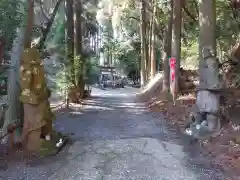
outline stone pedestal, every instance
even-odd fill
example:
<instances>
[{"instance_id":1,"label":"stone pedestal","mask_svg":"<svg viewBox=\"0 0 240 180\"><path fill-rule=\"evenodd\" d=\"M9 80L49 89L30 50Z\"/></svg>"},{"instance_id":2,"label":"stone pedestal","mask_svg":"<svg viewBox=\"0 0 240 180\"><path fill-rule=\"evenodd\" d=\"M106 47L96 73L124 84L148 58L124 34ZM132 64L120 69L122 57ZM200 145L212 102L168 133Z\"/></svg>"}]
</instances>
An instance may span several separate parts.
<instances>
[{"instance_id":1,"label":"stone pedestal","mask_svg":"<svg viewBox=\"0 0 240 180\"><path fill-rule=\"evenodd\" d=\"M198 139L201 139L211 137L215 133L220 130L221 125L220 124L219 114L220 110L220 97L219 92L221 88L220 85L221 85L219 76L218 63L217 59L208 47L204 47L202 53L203 61L202 59L200 70L200 84L198 88L196 104L197 106L198 112L195 112L195 117L199 116L197 120L193 120L193 123L187 127L186 132L187 134L192 136ZM189 117L192 118L194 117Z\"/></svg>"}]
</instances>

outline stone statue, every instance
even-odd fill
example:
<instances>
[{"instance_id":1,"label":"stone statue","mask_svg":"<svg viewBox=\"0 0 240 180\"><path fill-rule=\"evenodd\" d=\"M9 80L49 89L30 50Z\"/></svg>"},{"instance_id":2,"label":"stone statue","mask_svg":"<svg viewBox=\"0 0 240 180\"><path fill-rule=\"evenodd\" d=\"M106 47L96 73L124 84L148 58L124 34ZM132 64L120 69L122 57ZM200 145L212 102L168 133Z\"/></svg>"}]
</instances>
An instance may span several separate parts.
<instances>
[{"instance_id":1,"label":"stone statue","mask_svg":"<svg viewBox=\"0 0 240 180\"><path fill-rule=\"evenodd\" d=\"M197 105L198 112L196 112L189 116L189 121L187 125L185 130L186 134L190 135L197 139L203 139L208 138L212 136L220 130L220 120L218 115L220 111L220 97L219 92L221 88L219 77L218 69L219 65L218 61L210 47L204 47L202 51L203 62L201 63L200 72L200 83L198 88L196 105Z\"/></svg>"}]
</instances>

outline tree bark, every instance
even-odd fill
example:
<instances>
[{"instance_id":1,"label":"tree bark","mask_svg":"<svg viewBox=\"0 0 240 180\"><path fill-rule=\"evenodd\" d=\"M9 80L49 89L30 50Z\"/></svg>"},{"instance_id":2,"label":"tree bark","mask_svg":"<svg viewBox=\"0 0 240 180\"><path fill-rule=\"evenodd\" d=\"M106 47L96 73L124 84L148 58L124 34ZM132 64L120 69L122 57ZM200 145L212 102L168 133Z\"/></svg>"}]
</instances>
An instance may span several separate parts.
<instances>
[{"instance_id":1,"label":"tree bark","mask_svg":"<svg viewBox=\"0 0 240 180\"><path fill-rule=\"evenodd\" d=\"M217 113L219 109L219 95L211 92L207 93L205 91L212 91L220 89L219 76L219 68L218 70L219 65L218 60L215 58L216 54L216 39L215 28L216 22L215 17L216 19L215 12L215 0L210 1L206 0L201 0L199 3L199 8L200 14L199 18L200 30L200 50L201 50L199 54L201 54L200 58L199 67L200 76L199 89L198 96L202 98L197 98L197 103L199 107L205 107L205 111L206 112L213 112ZM211 101L217 103L211 103L209 100L212 99L216 99ZM211 98L209 98L209 94L211 94ZM202 112L204 109L200 108Z\"/></svg>"},{"instance_id":2,"label":"tree bark","mask_svg":"<svg viewBox=\"0 0 240 180\"><path fill-rule=\"evenodd\" d=\"M141 87L143 87L145 85L146 81L146 70L147 54L147 50L146 33L146 7L145 0L142 0L141 3L141 10L140 21L141 25L140 29L141 37L141 73L140 71L141 77Z\"/></svg>"},{"instance_id":3,"label":"tree bark","mask_svg":"<svg viewBox=\"0 0 240 180\"><path fill-rule=\"evenodd\" d=\"M69 62L70 74L70 80L73 85L76 86L75 80L75 76L74 59L74 21L73 4L73 0L66 0L66 32L67 50L67 61Z\"/></svg>"},{"instance_id":4,"label":"tree bark","mask_svg":"<svg viewBox=\"0 0 240 180\"><path fill-rule=\"evenodd\" d=\"M84 78L84 64L85 58L83 55L83 29L82 22L83 24L82 13L82 0L75 0L75 22L75 54L77 67L78 68L76 71L76 84L80 91L80 97L83 98L84 96L84 89L85 85Z\"/></svg>"},{"instance_id":5,"label":"tree bark","mask_svg":"<svg viewBox=\"0 0 240 180\"><path fill-rule=\"evenodd\" d=\"M206 139L219 133L221 128L220 123L219 115L220 107L220 97L219 92L221 88L220 86L219 71L219 63L216 57L216 40L215 36L216 18L216 11L215 0L210 1L208 0L199 0L199 14L200 36L200 60L199 65L200 79L200 83L198 88L196 105L197 105L199 111L198 114L204 114L205 117L200 117L190 128L190 132L195 138L200 139Z\"/></svg>"},{"instance_id":6,"label":"tree bark","mask_svg":"<svg viewBox=\"0 0 240 180\"><path fill-rule=\"evenodd\" d=\"M154 77L154 76L156 73L156 54L155 45L156 37L155 33L156 25L155 19L156 13L156 5L154 0L153 2L153 11L152 22L153 20L152 25L152 32L151 47L150 56L151 54L150 61L151 61L150 66L151 67L150 70L150 76L153 77Z\"/></svg>"},{"instance_id":7,"label":"tree bark","mask_svg":"<svg viewBox=\"0 0 240 180\"><path fill-rule=\"evenodd\" d=\"M215 0L210 1L206 0L200 0L199 3L199 24L200 28L199 37L199 53L200 57L199 66L199 74L200 84L199 84L201 89L205 88L209 87L208 86L205 81L207 75L205 71L206 70L205 66L207 61L203 60L202 53L203 47L207 47L211 49L215 57L216 53L216 34L215 30L216 20L215 4ZM215 66L216 72L218 72L218 64L216 68ZM209 78L213 77L215 76L209 76L211 77Z\"/></svg>"},{"instance_id":8,"label":"tree bark","mask_svg":"<svg viewBox=\"0 0 240 180\"><path fill-rule=\"evenodd\" d=\"M75 22L75 50L76 56L82 56L83 50L83 41L82 24L82 4L81 0L75 0L75 19L76 17Z\"/></svg>"},{"instance_id":9,"label":"tree bark","mask_svg":"<svg viewBox=\"0 0 240 180\"><path fill-rule=\"evenodd\" d=\"M151 70L151 63L152 49L154 32L153 31L154 15L154 13L152 13L148 28L148 56L147 69L147 73L148 79L151 79L152 76L150 75L152 75ZM154 7L153 6L154 0L152 0L152 1L149 6L151 6L151 11Z\"/></svg>"},{"instance_id":10,"label":"tree bark","mask_svg":"<svg viewBox=\"0 0 240 180\"><path fill-rule=\"evenodd\" d=\"M182 12L181 1L179 0L173 0L173 14L172 33L172 49L171 56L175 58L176 58L175 78L174 82L170 85L172 86L171 88L173 92L171 92L175 95L178 93L179 89L179 80L180 70L181 52L181 32L182 16Z\"/></svg>"},{"instance_id":11,"label":"tree bark","mask_svg":"<svg viewBox=\"0 0 240 180\"><path fill-rule=\"evenodd\" d=\"M169 58L171 55L172 37L172 27L173 13L172 0L171 1L171 8L168 15L168 23L167 27L164 32L163 49L163 54L162 52L163 58L163 84L162 91L165 92L169 92L169 80L170 76L169 75L170 71L169 64Z\"/></svg>"},{"instance_id":12,"label":"tree bark","mask_svg":"<svg viewBox=\"0 0 240 180\"><path fill-rule=\"evenodd\" d=\"M200 0L199 3L199 25L200 27L199 38L200 60L201 58L202 50L204 46L211 46L212 49L214 54L216 54L216 34L215 30L216 20L216 11L213 9L217 8L215 6L215 0L207 1L209 0Z\"/></svg>"},{"instance_id":13,"label":"tree bark","mask_svg":"<svg viewBox=\"0 0 240 180\"><path fill-rule=\"evenodd\" d=\"M16 123L23 123L21 121L23 117L21 117L21 111L19 97L20 92L19 79L19 71L21 54L23 50L24 44L24 28L20 28L16 31L18 32L15 40L14 41L11 53L10 63L12 68L9 69L8 82L8 88L7 93L8 91L7 100L7 104L8 108L6 112L5 117L3 129L3 133L6 134L7 132L7 127L9 124ZM17 129L16 134L16 141L20 141L20 133ZM7 138L2 141L6 142Z\"/></svg>"},{"instance_id":14,"label":"tree bark","mask_svg":"<svg viewBox=\"0 0 240 180\"><path fill-rule=\"evenodd\" d=\"M1 37L0 35L0 68L2 64L3 65L5 63L4 60L4 52L6 43L4 37Z\"/></svg>"},{"instance_id":15,"label":"tree bark","mask_svg":"<svg viewBox=\"0 0 240 180\"><path fill-rule=\"evenodd\" d=\"M153 36L151 47L151 77L155 77L154 76L156 73L156 55L155 44L156 36L154 33ZM154 26L155 26L154 24L153 29L155 29Z\"/></svg>"},{"instance_id":16,"label":"tree bark","mask_svg":"<svg viewBox=\"0 0 240 180\"><path fill-rule=\"evenodd\" d=\"M28 48L31 47L31 41L32 31L34 20L34 0L28 0L28 7L27 26L25 34L25 39L24 48Z\"/></svg>"}]
</instances>

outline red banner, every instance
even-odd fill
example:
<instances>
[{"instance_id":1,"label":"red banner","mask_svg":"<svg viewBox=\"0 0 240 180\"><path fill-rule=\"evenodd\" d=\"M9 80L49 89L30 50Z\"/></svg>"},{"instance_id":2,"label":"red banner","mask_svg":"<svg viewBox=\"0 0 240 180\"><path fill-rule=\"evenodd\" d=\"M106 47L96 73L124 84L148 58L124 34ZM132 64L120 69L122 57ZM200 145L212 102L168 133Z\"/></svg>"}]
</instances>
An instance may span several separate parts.
<instances>
[{"instance_id":1,"label":"red banner","mask_svg":"<svg viewBox=\"0 0 240 180\"><path fill-rule=\"evenodd\" d=\"M172 57L170 59L170 67L171 77L171 81L172 83L175 79L175 72L176 62L176 58Z\"/></svg>"},{"instance_id":2,"label":"red banner","mask_svg":"<svg viewBox=\"0 0 240 180\"><path fill-rule=\"evenodd\" d=\"M175 72L173 72L175 71L171 72L171 77L172 83L175 79Z\"/></svg>"},{"instance_id":3,"label":"red banner","mask_svg":"<svg viewBox=\"0 0 240 180\"><path fill-rule=\"evenodd\" d=\"M171 69L175 69L176 63L176 58L172 57L170 59L170 67Z\"/></svg>"}]
</instances>

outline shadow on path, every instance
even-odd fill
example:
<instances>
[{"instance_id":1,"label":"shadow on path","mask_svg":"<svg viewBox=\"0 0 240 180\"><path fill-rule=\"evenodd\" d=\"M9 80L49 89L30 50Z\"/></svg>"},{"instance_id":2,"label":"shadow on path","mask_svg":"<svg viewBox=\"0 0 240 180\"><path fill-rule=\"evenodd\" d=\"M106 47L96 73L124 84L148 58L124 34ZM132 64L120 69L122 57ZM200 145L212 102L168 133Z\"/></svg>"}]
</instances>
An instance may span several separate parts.
<instances>
[{"instance_id":1,"label":"shadow on path","mask_svg":"<svg viewBox=\"0 0 240 180\"><path fill-rule=\"evenodd\" d=\"M129 180L133 179L154 180L229 180L233 179L226 175L219 166L211 163L211 157L203 154L201 149L197 146L190 146L176 130L174 127L169 126L166 120L161 113L148 112L144 105L135 101L134 90L128 89L110 90L102 94L99 92L81 106L76 106L66 112L57 115L57 119L54 125L57 130L67 134L71 134L73 142L66 147L61 153L54 157L36 161L28 169L28 176L37 180L59 180L57 179L72 180L78 179L89 180L101 179L108 180ZM19 180L13 172L15 168L11 167L4 173L3 177L10 177L15 180ZM22 180L27 179L26 173L22 172L23 164L17 171ZM1 169L0 174L2 175Z\"/></svg>"}]
</instances>

